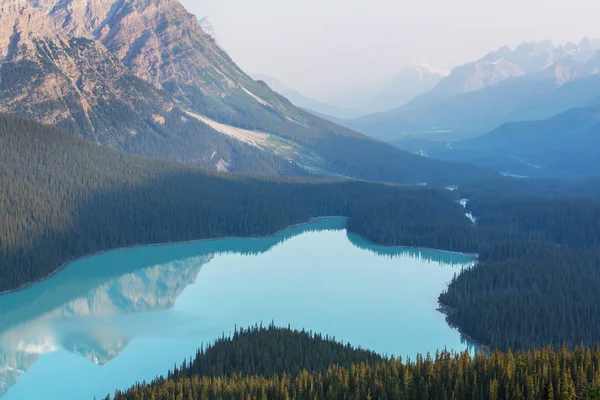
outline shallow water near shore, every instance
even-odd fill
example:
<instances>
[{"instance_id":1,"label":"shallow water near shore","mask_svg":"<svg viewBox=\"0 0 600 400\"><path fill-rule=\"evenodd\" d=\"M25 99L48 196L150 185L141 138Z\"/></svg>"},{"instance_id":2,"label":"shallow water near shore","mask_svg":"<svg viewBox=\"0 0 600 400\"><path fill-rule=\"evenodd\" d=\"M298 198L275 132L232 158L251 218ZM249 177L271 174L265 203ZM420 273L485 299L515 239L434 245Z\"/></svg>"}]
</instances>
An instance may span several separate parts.
<instances>
[{"instance_id":1,"label":"shallow water near shore","mask_svg":"<svg viewBox=\"0 0 600 400\"><path fill-rule=\"evenodd\" d=\"M441 349L463 351L471 345L458 332L448 326L443 315L437 311L437 298L455 274L473 262L473 256L438 251L377 246L346 232L344 218L325 218L286 230L277 235L263 238L237 238L117 250L75 261L50 278L20 291L0 296L0 393L3 399L30 399L53 398L69 399L102 398L116 389L124 389L141 380L151 380L192 355L200 345L232 332L235 327L270 323L318 332L385 354L412 357Z\"/></svg>"}]
</instances>

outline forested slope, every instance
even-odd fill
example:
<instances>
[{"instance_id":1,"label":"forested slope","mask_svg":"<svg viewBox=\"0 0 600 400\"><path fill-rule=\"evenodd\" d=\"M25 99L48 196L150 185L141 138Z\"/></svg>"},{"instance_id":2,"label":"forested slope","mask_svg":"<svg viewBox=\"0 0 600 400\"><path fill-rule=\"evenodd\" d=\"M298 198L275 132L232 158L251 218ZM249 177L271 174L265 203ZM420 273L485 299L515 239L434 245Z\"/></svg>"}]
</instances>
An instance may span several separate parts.
<instances>
[{"instance_id":1,"label":"forested slope","mask_svg":"<svg viewBox=\"0 0 600 400\"><path fill-rule=\"evenodd\" d=\"M532 177L540 177L575 178L597 176L600 172L598 164L598 145L600 141L600 107L589 107L572 109L547 119L505 123L487 134L469 140L453 143L448 146L444 143L428 152L431 157L452 161L461 161L468 160L472 163L504 173Z\"/></svg>"},{"instance_id":2,"label":"forested slope","mask_svg":"<svg viewBox=\"0 0 600 400\"><path fill-rule=\"evenodd\" d=\"M466 224L447 213L436 213L441 209L433 208L436 225L420 225L418 220L400 218L401 224L395 222L394 216L414 213L406 210L406 205L382 202L358 211L348 223L348 228L359 232L368 239L381 244L394 245L425 246L432 242L435 248L479 254L479 260L476 266L457 275L439 299L450 323L459 327L461 331L480 343L501 349L530 349L549 345L560 347L564 342L571 348L582 343L592 346L600 341L600 201L592 196L594 189L580 191L587 196L576 195L567 196L559 188L557 193L548 192L543 196L535 196L525 189L518 195L518 186L514 194L493 192L487 196L481 187L471 191L477 193L467 204L465 212L471 212L476 217L476 225ZM420 214L419 207L427 205L425 199L421 205L410 205L416 214Z\"/></svg>"},{"instance_id":3,"label":"forested slope","mask_svg":"<svg viewBox=\"0 0 600 400\"><path fill-rule=\"evenodd\" d=\"M342 345L329 338L272 326L268 328L257 327L237 332L233 338L221 338L215 345L197 353L196 357L151 383L140 383L123 392L117 391L114 395L114 400L183 399L383 399L430 399L434 400L455 399L598 399L600 379L600 350L580 347L573 351L545 349L528 352L480 354L473 356L442 351L430 356L419 356L414 360L386 359L369 352Z\"/></svg>"},{"instance_id":4,"label":"forested slope","mask_svg":"<svg viewBox=\"0 0 600 400\"><path fill-rule=\"evenodd\" d=\"M381 201L403 204L417 204L427 199L426 215L438 215L430 208L438 208L460 219L461 209L451 201L446 191L441 192L351 181L339 182L261 179L240 175L217 174L183 165L135 157L93 144L57 130L12 116L0 116L0 280L0 290L12 289L46 276L66 261L100 251L128 246L227 236L265 235L318 216L339 215L350 217L359 210L373 207ZM436 220L428 219L420 224L436 224ZM410 218L405 212L396 218Z\"/></svg>"},{"instance_id":5,"label":"forested slope","mask_svg":"<svg viewBox=\"0 0 600 400\"><path fill-rule=\"evenodd\" d=\"M440 302L448 306L449 320L481 342L503 349L525 349L547 345L559 346L564 343L571 347L583 343L594 346L600 339L600 200L585 198L502 198L484 197L472 201L469 207L477 218L477 240L480 257L478 266L459 275L440 298Z\"/></svg>"}]
</instances>

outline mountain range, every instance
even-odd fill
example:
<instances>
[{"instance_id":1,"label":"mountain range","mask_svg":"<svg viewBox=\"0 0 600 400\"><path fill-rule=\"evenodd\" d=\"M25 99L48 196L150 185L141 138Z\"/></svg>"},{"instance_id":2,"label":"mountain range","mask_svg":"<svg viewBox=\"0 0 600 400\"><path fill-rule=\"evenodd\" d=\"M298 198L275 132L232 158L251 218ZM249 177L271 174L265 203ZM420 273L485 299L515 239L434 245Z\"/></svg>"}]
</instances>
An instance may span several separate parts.
<instances>
[{"instance_id":1,"label":"mountain range","mask_svg":"<svg viewBox=\"0 0 600 400\"><path fill-rule=\"evenodd\" d=\"M448 77L442 79L434 89L416 98L404 106L388 112L366 116L352 121L345 121L346 126L388 141L399 140L407 136L425 134L446 140L476 136L487 132L506 122L546 118L574 107L591 106L598 100L597 81L600 70L600 41L584 39L578 44L569 43L557 46L547 41L536 43L523 43L514 50L504 47L488 54L479 60L454 68Z\"/></svg>"},{"instance_id":2,"label":"mountain range","mask_svg":"<svg viewBox=\"0 0 600 400\"><path fill-rule=\"evenodd\" d=\"M287 98L297 106L312 112L313 114L338 121L339 120L359 118L374 112L387 111L404 105L416 97L431 90L447 75L446 71L433 68L421 63L413 63L403 67L398 74L372 84L364 84L344 90L339 93L331 95L327 101L315 100L277 79L264 74L251 74L254 78L265 82L271 89Z\"/></svg>"},{"instance_id":3,"label":"mountain range","mask_svg":"<svg viewBox=\"0 0 600 400\"><path fill-rule=\"evenodd\" d=\"M0 111L17 114L59 127L89 140L137 155L183 162L217 170L279 175L346 177L403 183L434 182L455 182L481 173L459 165L450 165L423 159L317 117L299 108L261 82L255 81L242 71L202 28L198 20L176 0L0 0Z\"/></svg>"},{"instance_id":4,"label":"mountain range","mask_svg":"<svg viewBox=\"0 0 600 400\"><path fill-rule=\"evenodd\" d=\"M457 142L435 142L417 141L410 143L397 143L429 157L450 161L463 162L467 160L471 163L495 170L507 176L526 178L587 178L600 175L599 151L600 145L600 106L582 108L575 108L546 119L505 123L487 134L470 139Z\"/></svg>"},{"instance_id":5,"label":"mountain range","mask_svg":"<svg viewBox=\"0 0 600 400\"><path fill-rule=\"evenodd\" d=\"M448 75L448 71L435 68L419 62L415 62L404 66L396 75L370 84L363 84L352 86L336 94L328 96L327 103L360 110L365 114L388 111L403 106L415 98L433 89L442 79Z\"/></svg>"}]
</instances>

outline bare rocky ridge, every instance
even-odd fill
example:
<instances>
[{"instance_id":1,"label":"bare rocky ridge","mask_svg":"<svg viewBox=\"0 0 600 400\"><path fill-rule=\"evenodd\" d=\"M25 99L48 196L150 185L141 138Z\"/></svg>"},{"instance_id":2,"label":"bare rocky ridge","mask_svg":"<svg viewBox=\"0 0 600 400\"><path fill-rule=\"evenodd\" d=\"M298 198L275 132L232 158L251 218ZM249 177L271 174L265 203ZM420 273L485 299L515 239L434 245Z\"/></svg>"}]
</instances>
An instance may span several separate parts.
<instances>
[{"instance_id":1,"label":"bare rocky ridge","mask_svg":"<svg viewBox=\"0 0 600 400\"><path fill-rule=\"evenodd\" d=\"M193 69L183 67L187 63L209 66L209 62L202 54L189 48L184 52L175 46L201 46L185 40L186 33L177 22L183 15L198 37L197 24L176 1L150 2L65 1L17 0L0 0L0 111L18 114L60 127L94 141L140 155L181 161L216 169L220 160L232 170L266 174L299 174L302 170L287 160L278 160L272 155L249 150L245 144L233 142L204 124L187 118L177 105L178 101L162 87L162 81L175 82L174 87L193 84ZM192 56L184 59L182 52ZM166 55L174 55L174 62Z\"/></svg>"},{"instance_id":2,"label":"bare rocky ridge","mask_svg":"<svg viewBox=\"0 0 600 400\"><path fill-rule=\"evenodd\" d=\"M417 97L402 107L378 114L369 115L345 123L350 127L383 140L394 142L404 140L408 136L421 136L430 139L432 134L438 139L446 141L458 140L483 134L509 121L547 118L575 107L595 105L597 100L588 101L590 89L568 90L569 85L576 86L588 79L595 79L600 71L600 40L582 39L579 44L570 43L556 46L548 41L523 43L514 49L503 47L473 62L454 68L448 77L441 80L434 89ZM570 95L559 101L560 94L569 91Z\"/></svg>"},{"instance_id":3,"label":"bare rocky ridge","mask_svg":"<svg viewBox=\"0 0 600 400\"><path fill-rule=\"evenodd\" d=\"M99 41L138 77L161 89L166 88L180 100L185 101L196 95L192 93L199 89L203 94L222 98L228 95L232 89L242 92L245 85L240 80L246 81L250 86L255 84L218 46L212 38L203 31L196 17L186 11L184 7L176 0L129 0L109 1L79 0L32 0L32 4L52 22L56 29L65 29L69 34L91 38Z\"/></svg>"},{"instance_id":4,"label":"bare rocky ridge","mask_svg":"<svg viewBox=\"0 0 600 400\"><path fill-rule=\"evenodd\" d=\"M263 82L255 81L242 71L202 28L197 18L191 14L176 0L0 0L0 63L0 111L14 113L55 125L99 143L112 146L137 155L162 158L222 170L274 175L320 175L415 184L443 179L454 185L465 176L474 174L470 168L446 165L414 156L307 113L273 91ZM203 121L211 121L248 132L262 132L270 139L265 146L254 147L235 136L225 134L230 128L218 130Z\"/></svg>"},{"instance_id":5,"label":"bare rocky ridge","mask_svg":"<svg viewBox=\"0 0 600 400\"><path fill-rule=\"evenodd\" d=\"M557 86L581 77L583 70L583 65L590 65L600 50L600 41L584 38L579 44L567 43L563 45L554 45L551 41L533 42L525 42L513 49L505 46L487 54L478 60L453 68L451 72L446 78L442 79L434 89L416 98L407 105L404 109L411 111L438 104L462 94L467 94L482 90L512 79L523 77L536 79L554 69L558 69L556 79ZM576 64L581 71L576 74L566 70L573 69ZM569 67L564 66L569 63Z\"/></svg>"},{"instance_id":6,"label":"bare rocky ridge","mask_svg":"<svg viewBox=\"0 0 600 400\"><path fill-rule=\"evenodd\" d=\"M97 131L103 128L92 114L105 103L118 99L120 107L128 107L132 113L138 102L143 102L147 93L143 93L128 83L133 77L125 66L121 63L99 42L85 38L73 37L52 25L41 11L34 8L26 1L20 0L3 1L0 16L0 53L2 57L2 82L0 86L0 107L6 111L35 117L43 122L70 128L82 133L89 138L100 139ZM159 113L173 107L171 100L154 92L155 98L154 112ZM124 141L124 137L112 136L105 141L112 144ZM138 133L128 130L131 135Z\"/></svg>"}]
</instances>

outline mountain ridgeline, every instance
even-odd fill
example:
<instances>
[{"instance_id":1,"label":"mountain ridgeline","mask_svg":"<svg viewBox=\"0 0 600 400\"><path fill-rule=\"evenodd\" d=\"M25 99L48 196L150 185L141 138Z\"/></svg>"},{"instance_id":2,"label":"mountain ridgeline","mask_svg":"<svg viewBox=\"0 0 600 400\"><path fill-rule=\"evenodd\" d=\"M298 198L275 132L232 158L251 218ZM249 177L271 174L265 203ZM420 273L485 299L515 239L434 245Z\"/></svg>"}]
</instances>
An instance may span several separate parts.
<instances>
[{"instance_id":1,"label":"mountain ridgeline","mask_svg":"<svg viewBox=\"0 0 600 400\"><path fill-rule=\"evenodd\" d=\"M406 106L385 113L375 114L343 123L353 128L395 145L399 148L430 158L452 162L468 162L514 177L570 179L595 176L599 173L596 150L598 146L598 110L600 106L600 41L584 40L579 43L555 46L548 42L522 44L514 50L503 48L489 54L477 61L457 67L431 91L416 98Z\"/></svg>"},{"instance_id":2,"label":"mountain ridgeline","mask_svg":"<svg viewBox=\"0 0 600 400\"><path fill-rule=\"evenodd\" d=\"M486 134L474 138L455 142L417 140L393 142L400 147L424 154L430 157L448 161L461 162L467 160L471 163L495 170L505 175L522 178L578 179L594 177L600 174L597 150L600 143L600 106L574 108L549 118L539 120L508 122Z\"/></svg>"},{"instance_id":3,"label":"mountain ridgeline","mask_svg":"<svg viewBox=\"0 0 600 400\"><path fill-rule=\"evenodd\" d=\"M516 176L574 178L591 177L600 175L600 167L598 163L598 149L600 145L600 106L585 108L576 108L544 120L507 123L485 135L465 141L454 143L450 146L442 146L430 152L431 155L442 159L459 161L468 159L473 163Z\"/></svg>"},{"instance_id":4,"label":"mountain ridgeline","mask_svg":"<svg viewBox=\"0 0 600 400\"><path fill-rule=\"evenodd\" d=\"M574 108L600 105L599 79L600 65L600 41L583 39L579 44L570 43L556 47L551 42L524 43L513 50L504 47L474 62L457 67L432 90L416 98L404 106L385 113L369 115L353 121L345 121L347 126L387 141L398 141L416 135L422 138L432 138L445 141L452 141L484 134L506 122L545 119Z\"/></svg>"},{"instance_id":5,"label":"mountain ridgeline","mask_svg":"<svg viewBox=\"0 0 600 400\"><path fill-rule=\"evenodd\" d=\"M298 108L263 83L255 81L245 74L201 27L197 19L178 2L169 0L82 1L72 0L1 0L0 28L0 109L62 128L90 140L137 155L171 160L223 171L243 172L267 175L348 177L358 179L409 184L426 183L455 184L493 174L457 165L422 159L319 118Z\"/></svg>"}]
</instances>

